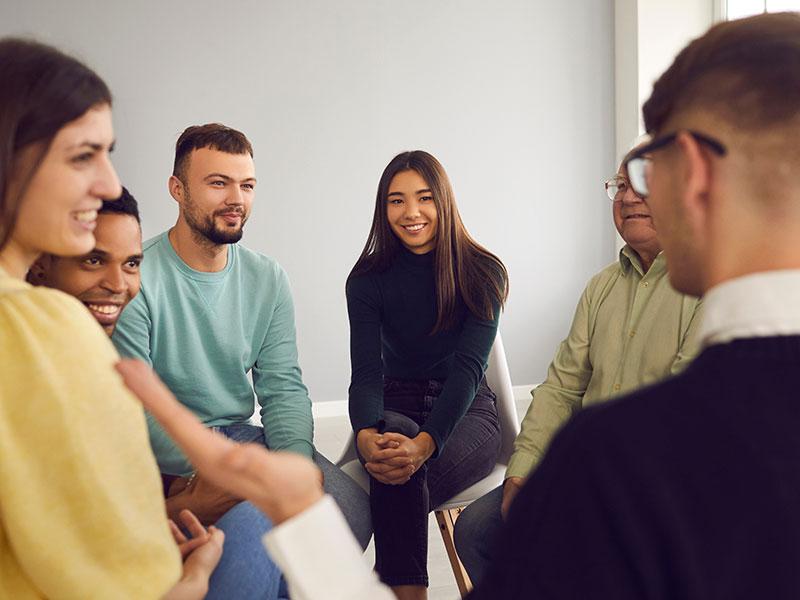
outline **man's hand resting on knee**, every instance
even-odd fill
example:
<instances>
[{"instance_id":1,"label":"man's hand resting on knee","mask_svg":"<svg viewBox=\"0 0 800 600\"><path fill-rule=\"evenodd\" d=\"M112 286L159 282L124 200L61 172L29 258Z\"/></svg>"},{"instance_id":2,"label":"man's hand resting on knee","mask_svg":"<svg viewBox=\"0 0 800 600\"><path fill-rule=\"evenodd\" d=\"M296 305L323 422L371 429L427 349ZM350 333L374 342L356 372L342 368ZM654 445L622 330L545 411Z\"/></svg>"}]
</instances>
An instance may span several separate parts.
<instances>
[{"instance_id":1,"label":"man's hand resting on knee","mask_svg":"<svg viewBox=\"0 0 800 600\"><path fill-rule=\"evenodd\" d=\"M294 453L271 452L259 445L236 443L208 429L185 407L179 403L148 365L138 360L126 359L115 365L125 383L183 451L199 472L212 483L235 495L249 500L266 514L276 525L314 505L323 495L320 470L308 459Z\"/></svg>"}]
</instances>

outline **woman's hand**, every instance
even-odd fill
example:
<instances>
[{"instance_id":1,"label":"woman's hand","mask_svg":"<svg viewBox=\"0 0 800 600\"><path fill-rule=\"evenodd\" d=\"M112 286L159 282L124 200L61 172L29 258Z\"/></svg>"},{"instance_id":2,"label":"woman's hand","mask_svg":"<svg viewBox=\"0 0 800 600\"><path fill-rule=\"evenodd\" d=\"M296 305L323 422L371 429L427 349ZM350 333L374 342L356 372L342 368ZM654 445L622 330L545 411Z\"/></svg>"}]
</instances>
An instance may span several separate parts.
<instances>
[{"instance_id":1,"label":"woman's hand","mask_svg":"<svg viewBox=\"0 0 800 600\"><path fill-rule=\"evenodd\" d=\"M368 461L365 466L370 475L382 483L390 485L400 485L408 482L413 474L418 471L434 452L436 447L432 437L426 432L420 432L414 439L398 433L387 432L381 435L381 444L391 447L393 458ZM398 459L403 459L405 464L395 464Z\"/></svg>"},{"instance_id":2,"label":"woman's hand","mask_svg":"<svg viewBox=\"0 0 800 600\"><path fill-rule=\"evenodd\" d=\"M356 442L360 455L364 458L365 462L384 462L396 467L411 465L411 461L407 456L407 449L400 449L399 441L387 439L383 434L378 433L376 428L366 428L359 431L356 437Z\"/></svg>"},{"instance_id":3,"label":"woman's hand","mask_svg":"<svg viewBox=\"0 0 800 600\"><path fill-rule=\"evenodd\" d=\"M180 520L192 536L188 539L173 521L169 521L170 528L174 539L179 548L183 561L183 570L181 578L175 586L164 596L165 600L191 600L203 598L208 590L208 582L222 555L224 540L224 532L212 526L207 532L197 518L188 509L180 512Z\"/></svg>"},{"instance_id":4,"label":"woman's hand","mask_svg":"<svg viewBox=\"0 0 800 600\"><path fill-rule=\"evenodd\" d=\"M286 452L270 452L261 446L253 444L238 444L204 427L190 411L178 402L149 366L138 360L127 359L117 363L116 368L131 391L138 396L145 407L185 453L200 474L216 485L238 496L249 500L260 509L277 525L315 504L323 495L319 469L308 459L297 454Z\"/></svg>"}]
</instances>

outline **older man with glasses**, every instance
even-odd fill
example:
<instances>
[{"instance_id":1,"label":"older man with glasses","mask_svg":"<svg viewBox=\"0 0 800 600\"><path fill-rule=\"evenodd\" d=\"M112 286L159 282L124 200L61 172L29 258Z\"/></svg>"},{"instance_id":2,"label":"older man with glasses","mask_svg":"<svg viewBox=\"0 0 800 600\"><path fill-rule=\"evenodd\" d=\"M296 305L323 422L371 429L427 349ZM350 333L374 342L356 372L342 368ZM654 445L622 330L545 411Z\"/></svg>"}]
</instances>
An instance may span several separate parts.
<instances>
[{"instance_id":1,"label":"older man with glasses","mask_svg":"<svg viewBox=\"0 0 800 600\"><path fill-rule=\"evenodd\" d=\"M699 299L677 293L669 282L664 258L648 204L634 191L624 164L644 146L640 144L626 156L616 175L604 183L606 192L613 205L613 221L625 244L617 260L592 278L581 296L568 337L561 343L549 368L546 380L533 391L533 399L522 425L503 485L467 507L456 523L455 537L458 553L474 584L480 581L494 553L495 540L513 499L528 475L539 463L556 431L579 409L611 399L680 372L698 352Z\"/></svg>"}]
</instances>

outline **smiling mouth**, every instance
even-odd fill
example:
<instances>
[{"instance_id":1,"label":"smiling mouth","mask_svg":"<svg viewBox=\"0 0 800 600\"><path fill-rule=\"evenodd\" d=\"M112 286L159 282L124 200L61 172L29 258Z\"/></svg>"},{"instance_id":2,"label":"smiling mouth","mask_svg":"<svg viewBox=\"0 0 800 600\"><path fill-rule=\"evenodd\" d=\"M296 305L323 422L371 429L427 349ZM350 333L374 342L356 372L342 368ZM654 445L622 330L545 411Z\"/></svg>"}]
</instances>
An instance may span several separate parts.
<instances>
[{"instance_id":1,"label":"smiling mouth","mask_svg":"<svg viewBox=\"0 0 800 600\"><path fill-rule=\"evenodd\" d=\"M82 223L91 223L97 219L98 211L96 210L85 210L83 211L78 211L74 213L76 220Z\"/></svg>"},{"instance_id":2,"label":"smiling mouth","mask_svg":"<svg viewBox=\"0 0 800 600\"><path fill-rule=\"evenodd\" d=\"M402 226L406 231L411 232L416 232L420 231L427 226L427 223L420 223L422 224L402 225Z\"/></svg>"},{"instance_id":3,"label":"smiling mouth","mask_svg":"<svg viewBox=\"0 0 800 600\"><path fill-rule=\"evenodd\" d=\"M637 219L650 218L650 215L638 213L634 214L628 215L624 217L625 220L632 219Z\"/></svg>"},{"instance_id":4,"label":"smiling mouth","mask_svg":"<svg viewBox=\"0 0 800 600\"><path fill-rule=\"evenodd\" d=\"M116 315L120 310L120 306L107 304L108 305L101 305L97 304L87 303L87 307L91 310L98 313L111 316L112 315Z\"/></svg>"},{"instance_id":5,"label":"smiling mouth","mask_svg":"<svg viewBox=\"0 0 800 600\"><path fill-rule=\"evenodd\" d=\"M120 315L123 305L118 304L83 302L97 321L103 325L109 325L114 324Z\"/></svg>"}]
</instances>

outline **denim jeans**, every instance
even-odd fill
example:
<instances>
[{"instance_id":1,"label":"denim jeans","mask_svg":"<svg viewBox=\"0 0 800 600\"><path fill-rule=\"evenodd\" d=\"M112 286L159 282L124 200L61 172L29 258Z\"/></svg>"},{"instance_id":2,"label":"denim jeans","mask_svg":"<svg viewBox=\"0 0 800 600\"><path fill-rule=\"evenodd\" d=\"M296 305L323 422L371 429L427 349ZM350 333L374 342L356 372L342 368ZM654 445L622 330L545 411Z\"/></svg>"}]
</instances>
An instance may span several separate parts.
<instances>
[{"instance_id":1,"label":"denim jeans","mask_svg":"<svg viewBox=\"0 0 800 600\"><path fill-rule=\"evenodd\" d=\"M287 597L287 593L279 594L282 584L282 575L278 567L273 563L261 541L262 536L272 528L272 524L261 511L248 502L241 502L224 514L216 524L226 535L222 556L209 581L209 589L206 599L211 600L245 599L270 600Z\"/></svg>"},{"instance_id":2,"label":"denim jeans","mask_svg":"<svg viewBox=\"0 0 800 600\"><path fill-rule=\"evenodd\" d=\"M257 509L248 502L242 502L227 512L215 525L227 534L222 557L210 580L207 599L270 599L288 597L286 586L277 567L269 557L262 543L262 536L273 527L271 522ZM368 498L365 492L350 478L323 456L315 451L313 457L315 464L323 471L325 491L335 499L362 548L367 548L372 532ZM247 424L235 424L230 426L214 427L217 431L238 442L264 443L263 427Z\"/></svg>"},{"instance_id":3,"label":"denim jeans","mask_svg":"<svg viewBox=\"0 0 800 600\"><path fill-rule=\"evenodd\" d=\"M469 505L459 516L455 524L454 539L458 554L474 586L481 581L493 556L495 544L503 525L501 510L503 491L503 486L501 485Z\"/></svg>"},{"instance_id":4,"label":"denim jeans","mask_svg":"<svg viewBox=\"0 0 800 600\"><path fill-rule=\"evenodd\" d=\"M482 382L468 411L459 421L436 459L429 460L403 485L385 485L370 477L370 503L375 534L376 560L375 567L383 582L390 586L405 585L428 585L427 563L428 527L428 516L431 510L489 474L495 465L500 446L500 434L494 393ZM409 437L415 437L426 420L444 385L439 380L403 380L384 378L384 421L379 431L400 433Z\"/></svg>"}]
</instances>

